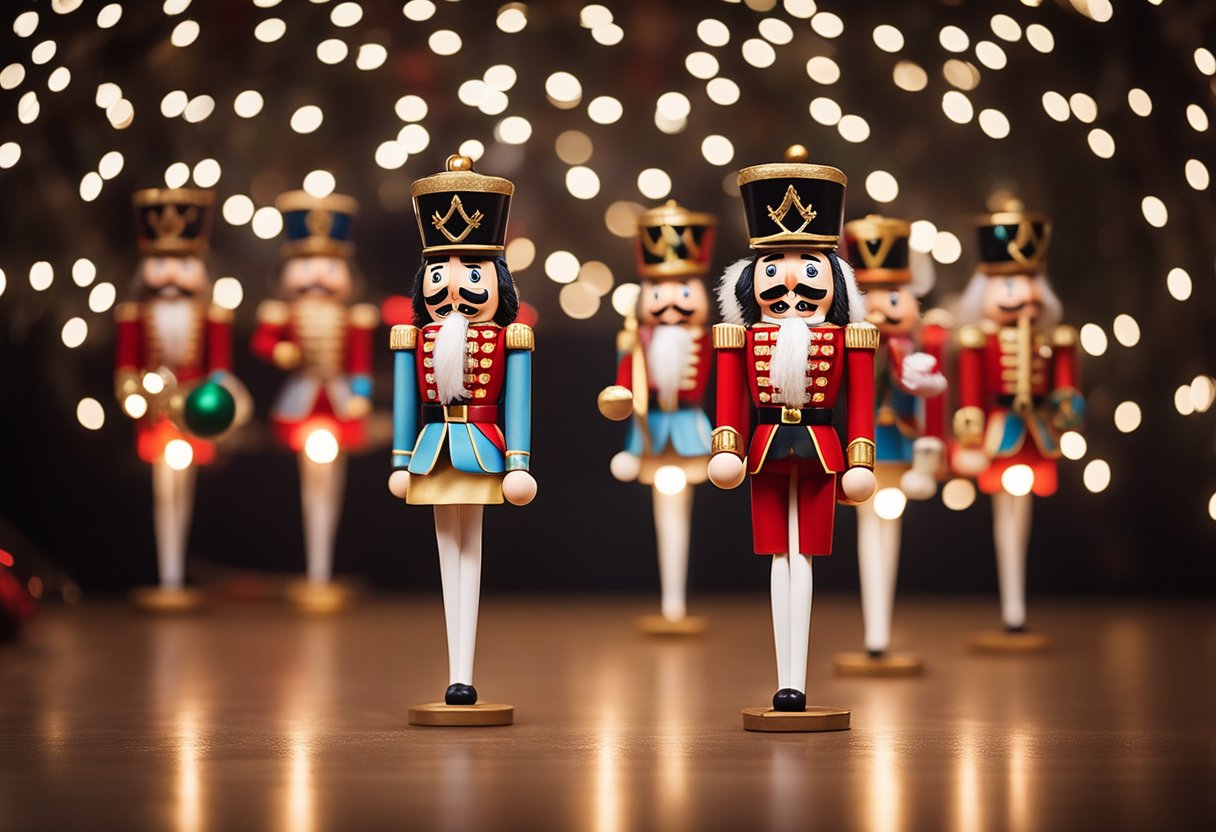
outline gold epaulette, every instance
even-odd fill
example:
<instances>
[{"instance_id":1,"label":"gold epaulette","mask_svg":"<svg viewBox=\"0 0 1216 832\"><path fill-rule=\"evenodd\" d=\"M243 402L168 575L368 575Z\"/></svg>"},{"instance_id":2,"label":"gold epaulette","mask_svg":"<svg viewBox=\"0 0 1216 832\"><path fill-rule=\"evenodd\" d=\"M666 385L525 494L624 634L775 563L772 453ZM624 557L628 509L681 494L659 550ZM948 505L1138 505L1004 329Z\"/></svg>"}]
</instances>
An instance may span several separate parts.
<instances>
[{"instance_id":1,"label":"gold epaulette","mask_svg":"<svg viewBox=\"0 0 1216 832\"><path fill-rule=\"evenodd\" d=\"M637 340L637 336L636 331L628 329L622 329L617 333L616 344L616 349L618 353L624 353L632 350Z\"/></svg>"},{"instance_id":2,"label":"gold epaulette","mask_svg":"<svg viewBox=\"0 0 1216 832\"><path fill-rule=\"evenodd\" d=\"M742 325L726 323L721 323L713 325L713 349L742 349L746 343L746 329Z\"/></svg>"},{"instance_id":3,"label":"gold epaulette","mask_svg":"<svg viewBox=\"0 0 1216 832\"><path fill-rule=\"evenodd\" d=\"M1078 338L1078 332L1074 327L1066 325L1061 325L1053 328L1050 337L1050 342L1053 347L1072 347L1076 345Z\"/></svg>"},{"instance_id":4,"label":"gold epaulette","mask_svg":"<svg viewBox=\"0 0 1216 832\"><path fill-rule=\"evenodd\" d=\"M534 347L534 331L529 325L518 323L511 323L505 330L505 348L511 350L523 350L532 351Z\"/></svg>"},{"instance_id":5,"label":"gold epaulette","mask_svg":"<svg viewBox=\"0 0 1216 832\"><path fill-rule=\"evenodd\" d=\"M258 322L278 326L286 324L289 319L289 310L287 304L280 300L266 300L259 305L256 313Z\"/></svg>"},{"instance_id":6,"label":"gold epaulette","mask_svg":"<svg viewBox=\"0 0 1216 832\"><path fill-rule=\"evenodd\" d=\"M139 320L141 312L139 304L131 301L127 301L116 305L114 313L116 321L121 323Z\"/></svg>"},{"instance_id":7,"label":"gold epaulette","mask_svg":"<svg viewBox=\"0 0 1216 832\"><path fill-rule=\"evenodd\" d=\"M879 347L880 335L878 328L873 324L865 322L847 324L845 332L845 348L875 350Z\"/></svg>"},{"instance_id":8,"label":"gold epaulette","mask_svg":"<svg viewBox=\"0 0 1216 832\"><path fill-rule=\"evenodd\" d=\"M349 313L349 322L355 327L362 329L373 329L378 325L380 318L378 308L372 304L366 303L359 303L351 307Z\"/></svg>"},{"instance_id":9,"label":"gold epaulette","mask_svg":"<svg viewBox=\"0 0 1216 832\"><path fill-rule=\"evenodd\" d=\"M941 308L934 308L923 313L922 318L923 325L928 326L933 326L948 330L954 328L956 323L954 316L946 310Z\"/></svg>"},{"instance_id":10,"label":"gold epaulette","mask_svg":"<svg viewBox=\"0 0 1216 832\"><path fill-rule=\"evenodd\" d=\"M231 323L234 317L234 311L215 304L211 304L207 313L207 321L215 323Z\"/></svg>"},{"instance_id":11,"label":"gold epaulette","mask_svg":"<svg viewBox=\"0 0 1216 832\"><path fill-rule=\"evenodd\" d=\"M418 327L411 325L394 325L390 331L389 345L391 350L397 351L415 349L417 341Z\"/></svg>"},{"instance_id":12,"label":"gold epaulette","mask_svg":"<svg viewBox=\"0 0 1216 832\"><path fill-rule=\"evenodd\" d=\"M961 347L971 349L982 348L986 345L987 336L979 326L971 324L960 327L958 334L958 342Z\"/></svg>"}]
</instances>

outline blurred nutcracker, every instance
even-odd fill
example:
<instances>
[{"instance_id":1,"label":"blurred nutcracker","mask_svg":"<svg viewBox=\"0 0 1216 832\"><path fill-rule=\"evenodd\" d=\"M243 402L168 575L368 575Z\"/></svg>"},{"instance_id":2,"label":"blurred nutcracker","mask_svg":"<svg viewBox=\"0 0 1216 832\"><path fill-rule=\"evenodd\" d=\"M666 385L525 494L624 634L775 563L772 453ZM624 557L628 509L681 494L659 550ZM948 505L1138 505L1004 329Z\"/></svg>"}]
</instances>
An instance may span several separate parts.
<instances>
[{"instance_id":1,"label":"blurred nutcracker","mask_svg":"<svg viewBox=\"0 0 1216 832\"><path fill-rule=\"evenodd\" d=\"M864 322L865 308L849 265L837 257L847 179L838 168L808 163L805 147L789 148L785 162L748 167L738 173L753 256L728 267L718 293L724 322L713 327L717 362L717 426L713 432L709 478L721 488L735 488L750 473L754 551L771 557L771 594L779 683L772 709L745 709L744 728L765 731L817 731L849 728L849 710L806 706L806 680L812 593L812 557L831 554L836 500L857 503L874 493L874 355L880 339L875 325ZM843 449L832 420L842 388L845 392L847 446Z\"/></svg>"},{"instance_id":2,"label":"blurred nutcracker","mask_svg":"<svg viewBox=\"0 0 1216 832\"><path fill-rule=\"evenodd\" d=\"M866 652L839 654L835 669L841 674L900 675L920 673L922 661L913 655L888 653L901 539L901 516L907 499L928 500L936 491L938 474L945 468L943 393L948 385L942 371L942 354L946 332L942 310L931 310L922 322L918 300L932 289L935 277L930 257L909 250L910 225L906 220L874 215L845 224L847 250L859 287L865 291L866 319L878 327L881 338L876 356L875 471L878 489L874 500L858 505L858 554Z\"/></svg>"},{"instance_id":3,"label":"blurred nutcracker","mask_svg":"<svg viewBox=\"0 0 1216 832\"><path fill-rule=\"evenodd\" d=\"M635 312L629 315L617 339L618 366L616 384L605 389L598 398L602 415L618 421L632 416L624 450L612 458L611 469L616 478L652 486L661 588L661 616L645 616L640 623L644 631L661 634L701 633L706 625L703 618L686 616L686 595L693 485L704 482L710 453L711 423L702 406L710 375L711 340L708 328L709 296L703 279L710 267L717 217L689 211L672 200L641 215L638 222L637 255L641 285Z\"/></svg>"},{"instance_id":4,"label":"blurred nutcracker","mask_svg":"<svg viewBox=\"0 0 1216 832\"><path fill-rule=\"evenodd\" d=\"M196 466L210 464L216 455L212 439L227 430L237 419L238 402L245 412L248 404L231 372L231 312L211 303L211 281L204 257L208 249L214 191L187 189L149 189L133 194L140 258L136 271L133 300L117 305L115 393L125 412L137 421L137 448L140 458L152 465L155 533L160 587L136 592L136 603L148 609L169 611L195 608L202 601L198 592L184 586L184 568L193 507Z\"/></svg>"},{"instance_id":5,"label":"blurred nutcracker","mask_svg":"<svg viewBox=\"0 0 1216 832\"><path fill-rule=\"evenodd\" d=\"M276 438L299 456L307 580L290 586L289 597L304 610L329 613L344 608L348 594L341 585L332 584L333 547L342 509L348 451L363 445L366 419L371 410L372 382L372 340L378 321L377 309L369 304L350 304L353 286L351 227L359 206L352 197L336 194L318 198L300 190L281 195L275 203L284 220L286 239L281 249L283 262L278 283L282 299L266 301L258 308L258 327L252 339L252 352L290 374L275 405L272 418Z\"/></svg>"},{"instance_id":6,"label":"blurred nutcracker","mask_svg":"<svg viewBox=\"0 0 1216 832\"><path fill-rule=\"evenodd\" d=\"M1044 264L1052 226L1045 215L1023 211L1020 205L979 219L980 264L959 302L957 404L953 427L957 443L952 462L957 473L977 477L981 491L993 495L994 534L1004 630L976 634L972 644L981 649L1012 650L1042 649L1049 644L1045 636L1026 632L1025 577L1031 518L1031 494L1046 497L1056 492L1060 432L1080 427L1085 407L1079 388L1075 328L1059 325L1063 309L1048 281Z\"/></svg>"},{"instance_id":7,"label":"blurred nutcracker","mask_svg":"<svg viewBox=\"0 0 1216 832\"><path fill-rule=\"evenodd\" d=\"M534 498L537 484L530 473L532 328L515 321L519 308L518 294L503 255L508 214L514 186L509 180L474 173L469 157L449 156L445 171L413 182L411 193L423 244L423 261L415 278L413 297L415 325L394 325L389 338L394 355L394 439L389 490L409 504L434 506L448 643L450 682L442 702L410 708L410 723L432 725L500 725L514 720L511 705L480 704L472 683L481 572L483 506L506 502L524 506Z\"/></svg>"}]
</instances>

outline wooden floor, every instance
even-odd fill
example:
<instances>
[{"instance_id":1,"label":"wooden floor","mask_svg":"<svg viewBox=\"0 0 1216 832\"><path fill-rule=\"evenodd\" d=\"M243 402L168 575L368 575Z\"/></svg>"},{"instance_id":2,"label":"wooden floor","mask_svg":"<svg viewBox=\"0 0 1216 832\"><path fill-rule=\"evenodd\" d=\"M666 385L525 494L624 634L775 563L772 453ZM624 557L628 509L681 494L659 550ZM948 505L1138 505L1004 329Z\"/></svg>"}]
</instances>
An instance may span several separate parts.
<instances>
[{"instance_id":1,"label":"wooden floor","mask_svg":"<svg viewBox=\"0 0 1216 832\"><path fill-rule=\"evenodd\" d=\"M425 729L406 725L406 706L439 698L447 682L441 610L436 598L370 598L342 619L302 619L276 606L232 605L193 619L144 618L117 602L44 610L21 644L0 649L0 829L7 830L478 830L880 830L1213 829L1216 818L1216 615L1202 602L1031 601L1032 624L1056 636L1056 649L1048 655L1004 657L969 656L961 645L970 628L995 624L995 600L902 599L897 612L898 646L920 651L929 665L920 679L842 679L830 675L833 652L858 647L860 617L853 598L817 599L812 635L810 702L852 708L852 731L817 735L762 735L741 731L740 708L766 704L775 686L767 603L763 596L700 600L693 609L712 618L706 636L682 641L648 639L633 631L634 615L651 611L645 600L487 598L483 605L476 683L483 698L516 705L517 725L490 729Z\"/></svg>"}]
</instances>

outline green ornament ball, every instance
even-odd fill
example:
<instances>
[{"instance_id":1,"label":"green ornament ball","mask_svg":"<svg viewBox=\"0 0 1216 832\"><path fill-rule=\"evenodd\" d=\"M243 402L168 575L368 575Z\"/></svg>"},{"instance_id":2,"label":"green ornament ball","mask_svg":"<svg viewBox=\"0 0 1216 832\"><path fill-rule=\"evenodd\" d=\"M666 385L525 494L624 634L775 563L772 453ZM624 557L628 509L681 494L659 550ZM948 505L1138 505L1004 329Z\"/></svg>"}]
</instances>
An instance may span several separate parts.
<instances>
[{"instance_id":1,"label":"green ornament ball","mask_svg":"<svg viewBox=\"0 0 1216 832\"><path fill-rule=\"evenodd\" d=\"M230 392L222 386L212 381L206 381L190 393L185 402L184 411L184 421L191 432L201 437L211 437L222 433L230 427L234 420L236 407L234 398Z\"/></svg>"}]
</instances>

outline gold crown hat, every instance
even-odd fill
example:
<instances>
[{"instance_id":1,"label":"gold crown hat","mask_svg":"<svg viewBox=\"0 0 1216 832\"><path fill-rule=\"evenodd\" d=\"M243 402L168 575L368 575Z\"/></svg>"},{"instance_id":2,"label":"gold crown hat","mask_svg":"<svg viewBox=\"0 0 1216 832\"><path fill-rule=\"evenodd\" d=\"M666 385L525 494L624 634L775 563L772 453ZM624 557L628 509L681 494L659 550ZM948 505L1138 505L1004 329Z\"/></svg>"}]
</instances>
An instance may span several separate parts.
<instances>
[{"instance_id":1,"label":"gold crown hat","mask_svg":"<svg viewBox=\"0 0 1216 832\"><path fill-rule=\"evenodd\" d=\"M132 197L136 223L138 251L145 256L201 256L208 252L215 192L211 190L180 188L166 189L154 188L135 191Z\"/></svg>"},{"instance_id":2,"label":"gold crown hat","mask_svg":"<svg viewBox=\"0 0 1216 832\"><path fill-rule=\"evenodd\" d=\"M481 252L497 254L504 250L507 223L514 184L504 178L475 173L470 157L457 154L448 157L445 171L415 181L411 187L411 195L423 245L422 256L453 252Z\"/></svg>"},{"instance_id":3,"label":"gold crown hat","mask_svg":"<svg viewBox=\"0 0 1216 832\"><path fill-rule=\"evenodd\" d=\"M1026 211L1017 205L1008 209L981 215L975 219L979 239L980 259L978 271L990 275L1038 274L1043 270L1051 235L1051 223L1047 214Z\"/></svg>"},{"instance_id":4,"label":"gold crown hat","mask_svg":"<svg viewBox=\"0 0 1216 832\"><path fill-rule=\"evenodd\" d=\"M834 250L839 246L847 178L841 170L831 166L808 163L809 153L804 146L795 144L786 149L784 162L764 164L743 168L738 175L738 183L743 201L751 248L757 250L791 248L825 250Z\"/></svg>"},{"instance_id":5,"label":"gold crown hat","mask_svg":"<svg viewBox=\"0 0 1216 832\"><path fill-rule=\"evenodd\" d=\"M909 221L870 213L863 218L849 221L844 225L847 259L853 267L857 283L863 288L870 286L903 286L912 282L909 245L911 227Z\"/></svg>"},{"instance_id":6,"label":"gold crown hat","mask_svg":"<svg viewBox=\"0 0 1216 832\"><path fill-rule=\"evenodd\" d=\"M285 241L280 248L282 258L309 256L348 258L354 255L354 246L351 241L353 220L359 209L358 201L349 196L335 193L322 197L317 197L305 191L289 191L275 199L275 207L283 216Z\"/></svg>"},{"instance_id":7,"label":"gold crown hat","mask_svg":"<svg viewBox=\"0 0 1216 832\"><path fill-rule=\"evenodd\" d=\"M676 279L709 274L718 218L713 214L691 211L678 204L676 200L668 200L665 204L651 208L639 215L637 240L638 276L650 279Z\"/></svg>"}]
</instances>

